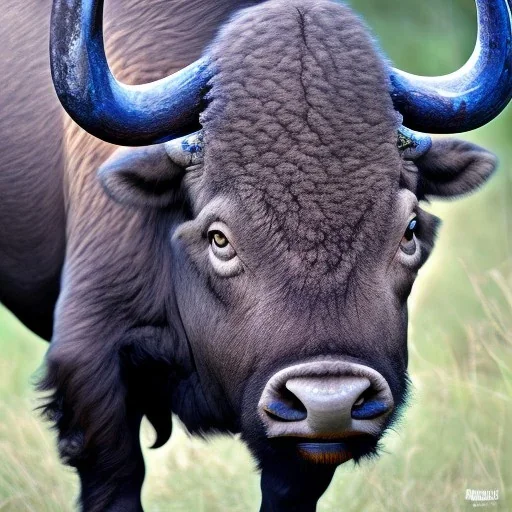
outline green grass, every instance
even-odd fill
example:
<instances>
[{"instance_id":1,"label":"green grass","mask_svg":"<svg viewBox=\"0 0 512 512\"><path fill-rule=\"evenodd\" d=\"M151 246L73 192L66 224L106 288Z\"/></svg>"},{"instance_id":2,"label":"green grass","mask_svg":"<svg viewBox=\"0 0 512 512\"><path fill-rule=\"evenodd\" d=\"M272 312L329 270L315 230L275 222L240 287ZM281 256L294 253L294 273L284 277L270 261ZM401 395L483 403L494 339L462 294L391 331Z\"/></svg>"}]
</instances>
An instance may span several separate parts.
<instances>
[{"instance_id":1,"label":"green grass","mask_svg":"<svg viewBox=\"0 0 512 512\"><path fill-rule=\"evenodd\" d=\"M512 428L512 154L511 141L512 112L510 108L491 124L468 137L496 152L502 161L499 173L482 192L458 202L433 204L432 210L444 220L436 250L419 277L410 300L410 371L414 387L413 397L400 425L386 437L382 457L355 468L351 462L338 469L334 482L320 502L319 511L369 512L376 511L463 511L471 508L464 499L466 489L500 489L500 502L492 510L512 510L512 444L509 433ZM42 360L47 345L28 332L4 310L0 309L0 512L63 512L73 510L77 491L76 476L58 462L52 433L34 411L38 398L30 382ZM218 438L206 442L191 438L177 425L170 442L163 449L145 452L148 468L143 500L148 511L225 512L257 511L259 503L259 478L247 449L235 438ZM453 70L469 55L475 35L473 0L434 0L426 2L399 0L354 0L350 3L363 13L382 41L382 46L400 66L416 73L437 73ZM145 446L151 445L152 431L146 424L142 436Z\"/></svg>"}]
</instances>

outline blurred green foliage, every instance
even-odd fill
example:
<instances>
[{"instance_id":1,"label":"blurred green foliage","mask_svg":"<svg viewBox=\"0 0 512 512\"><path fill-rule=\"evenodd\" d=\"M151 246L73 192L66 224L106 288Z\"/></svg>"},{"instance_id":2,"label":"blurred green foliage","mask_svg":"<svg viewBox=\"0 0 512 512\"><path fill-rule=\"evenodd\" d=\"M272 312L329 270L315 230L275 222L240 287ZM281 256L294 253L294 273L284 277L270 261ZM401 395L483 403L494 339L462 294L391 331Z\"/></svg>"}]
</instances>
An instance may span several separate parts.
<instances>
[{"instance_id":1,"label":"blurred green foliage","mask_svg":"<svg viewBox=\"0 0 512 512\"><path fill-rule=\"evenodd\" d=\"M476 195L456 202L433 204L430 209L444 220L436 250L419 277L410 300L410 372L414 387L413 398L400 426L387 436L381 459L355 468L350 462L338 469L335 480L319 505L320 511L457 511L471 508L464 498L466 489L499 489L501 499L493 510L512 510L512 444L508 436L512 425L512 130L512 108L508 108L493 124L463 136L496 152L501 160L500 169L489 185ZM51 433L33 410L38 398L30 384L31 377L42 361L46 345L21 326L5 310L0 310L0 511L60 512L72 510L77 490L75 476L58 462ZM151 511L258 511L259 489L258 475L247 451L237 439L217 438L208 443L191 439L178 427L167 447L147 454L148 474L144 492L145 507ZM474 0L352 0L351 5L364 16L395 65L414 73L443 74L458 68L470 56L476 34ZM144 444L149 446L152 433L147 425L143 433Z\"/></svg>"}]
</instances>

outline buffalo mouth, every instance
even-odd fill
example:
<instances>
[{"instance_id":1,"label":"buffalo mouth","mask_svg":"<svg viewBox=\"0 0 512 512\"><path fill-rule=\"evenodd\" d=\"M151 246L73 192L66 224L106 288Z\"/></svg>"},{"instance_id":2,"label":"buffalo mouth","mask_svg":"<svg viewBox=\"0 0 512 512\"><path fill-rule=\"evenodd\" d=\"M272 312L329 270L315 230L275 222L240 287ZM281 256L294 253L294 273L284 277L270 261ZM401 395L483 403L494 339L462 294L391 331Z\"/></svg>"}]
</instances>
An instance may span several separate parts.
<instances>
[{"instance_id":1,"label":"buffalo mouth","mask_svg":"<svg viewBox=\"0 0 512 512\"><path fill-rule=\"evenodd\" d=\"M297 443L297 451L300 457L305 460L317 464L340 465L352 459L353 456L348 445L344 442L320 441L314 442L301 442Z\"/></svg>"},{"instance_id":2,"label":"buffalo mouth","mask_svg":"<svg viewBox=\"0 0 512 512\"><path fill-rule=\"evenodd\" d=\"M274 442L279 443L281 447L294 452L297 457L301 460L315 464L330 465L338 466L350 460L358 461L362 458L375 455L377 451L378 439L374 436L357 433L340 438L296 438L290 437L278 439L273 439Z\"/></svg>"}]
</instances>

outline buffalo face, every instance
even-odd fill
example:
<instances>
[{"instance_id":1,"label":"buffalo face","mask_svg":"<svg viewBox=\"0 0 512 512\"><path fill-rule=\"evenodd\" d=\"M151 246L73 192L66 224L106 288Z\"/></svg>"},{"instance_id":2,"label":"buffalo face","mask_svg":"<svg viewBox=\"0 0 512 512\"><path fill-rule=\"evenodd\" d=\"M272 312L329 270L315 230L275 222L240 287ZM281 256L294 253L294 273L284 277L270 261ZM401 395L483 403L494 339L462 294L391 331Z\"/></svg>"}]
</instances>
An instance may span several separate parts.
<instances>
[{"instance_id":1,"label":"buffalo face","mask_svg":"<svg viewBox=\"0 0 512 512\"><path fill-rule=\"evenodd\" d=\"M161 207L164 196L171 202L161 211L168 243L168 261L172 271L172 318L189 350L200 380L198 405L183 404L175 409L186 422L191 409L199 407L206 418L211 410L223 418L223 428L240 431L259 457L276 456L332 464L374 453L379 439L405 400L407 388L407 298L418 271L432 250L438 221L418 205L425 195L456 195L470 191L488 177L495 165L494 157L478 147L454 140L435 141L431 150L417 163L403 162L398 170L389 207L362 211L362 218L350 232L350 240L359 239L359 253L344 266L344 260L328 262L337 246L325 247L326 217L312 211L321 221L288 232L293 242L286 242L280 221L268 213L268 202L258 201L254 190L250 207L229 190L218 193L205 178L205 161L184 170L171 161L162 147L119 151L102 169L100 175L110 194L122 201ZM342 212L330 218L339 233L344 230L347 215ZM191 428L208 429L207 420L190 420Z\"/></svg>"},{"instance_id":2,"label":"buffalo face","mask_svg":"<svg viewBox=\"0 0 512 512\"><path fill-rule=\"evenodd\" d=\"M310 208L296 227L285 234L278 213L270 214L268 202L258 198L258 190L251 190L251 204L229 189L218 192L205 177L208 148L204 147L205 159L186 170L175 164L162 146L117 152L99 173L108 192L119 201L158 210L167 240L168 264L172 271L170 320L178 331L197 372L199 385L190 396L198 403L175 404L174 409L192 429L206 430L216 425L210 414L222 417L222 428L241 433L260 460L275 457L332 465L375 453L378 441L404 403L407 392L407 299L417 273L433 247L438 220L419 206L425 196L454 196L470 192L488 177L497 163L492 155L471 144L451 139L435 141L431 150L415 163L400 161L388 208L371 195L371 200L380 205L379 210L364 209L358 223L349 231L349 248L358 254L345 260L337 248L345 240L340 234L337 244L327 245L329 231L343 232L350 214L342 209L331 216L315 211L307 195L303 200Z\"/></svg>"}]
</instances>

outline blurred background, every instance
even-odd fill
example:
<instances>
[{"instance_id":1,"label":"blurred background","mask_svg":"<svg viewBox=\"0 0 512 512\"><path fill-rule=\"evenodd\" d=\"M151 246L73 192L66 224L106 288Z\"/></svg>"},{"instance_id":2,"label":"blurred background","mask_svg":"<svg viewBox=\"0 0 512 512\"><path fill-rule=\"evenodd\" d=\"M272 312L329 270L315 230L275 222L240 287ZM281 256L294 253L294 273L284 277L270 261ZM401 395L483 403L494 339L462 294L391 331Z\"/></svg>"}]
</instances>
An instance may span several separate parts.
<instances>
[{"instance_id":1,"label":"blurred background","mask_svg":"<svg viewBox=\"0 0 512 512\"><path fill-rule=\"evenodd\" d=\"M435 202L428 208L444 220L434 253L417 280L410 301L409 352L413 394L400 426L386 436L382 458L356 466L350 462L339 468L331 486L319 504L319 511L449 511L470 510L472 503L465 501L466 489L499 490L499 500L491 510L512 510L512 289L512 106L488 126L463 136L495 152L502 162L496 175L478 194L455 202ZM28 331L0 306L0 512L56 512L73 510L78 488L73 472L58 462L52 432L34 410L39 398L32 385L47 345ZM189 438L177 422L171 441L158 451L146 450L147 474L143 498L147 511L228 512L258 511L259 505L259 477L247 449L235 438L214 438L208 442ZM367 19L384 51L397 66L414 73L439 75L459 68L471 54L476 34L476 16L473 0L352 0L351 5ZM143 445L150 446L153 433L147 424L143 432Z\"/></svg>"}]
</instances>

